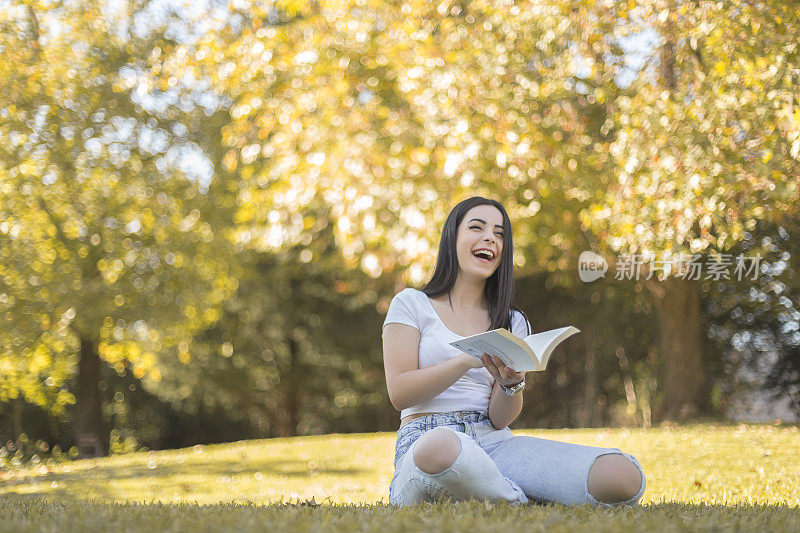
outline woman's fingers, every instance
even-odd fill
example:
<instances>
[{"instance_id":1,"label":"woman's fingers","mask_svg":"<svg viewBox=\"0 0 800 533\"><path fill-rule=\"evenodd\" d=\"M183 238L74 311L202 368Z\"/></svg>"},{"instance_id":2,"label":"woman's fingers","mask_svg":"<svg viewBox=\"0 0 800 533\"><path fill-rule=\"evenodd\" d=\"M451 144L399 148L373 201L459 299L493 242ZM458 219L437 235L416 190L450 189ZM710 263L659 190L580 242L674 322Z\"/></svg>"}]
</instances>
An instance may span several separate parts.
<instances>
[{"instance_id":1,"label":"woman's fingers","mask_svg":"<svg viewBox=\"0 0 800 533\"><path fill-rule=\"evenodd\" d=\"M484 365L492 376L496 379L501 379L499 371L489 355L484 353L481 359L483 361Z\"/></svg>"},{"instance_id":2,"label":"woman's fingers","mask_svg":"<svg viewBox=\"0 0 800 533\"><path fill-rule=\"evenodd\" d=\"M511 383L520 381L524 377L524 373L515 372L511 368L506 366L499 358L493 357L492 359L494 364L497 369L502 381Z\"/></svg>"},{"instance_id":3,"label":"woman's fingers","mask_svg":"<svg viewBox=\"0 0 800 533\"><path fill-rule=\"evenodd\" d=\"M484 353L481 360L491 375L497 380L504 384L516 383L522 380L525 374L524 372L515 372L504 364L498 357L489 355Z\"/></svg>"},{"instance_id":4,"label":"woman's fingers","mask_svg":"<svg viewBox=\"0 0 800 533\"><path fill-rule=\"evenodd\" d=\"M508 378L508 373L510 370L500 359L496 357L492 357L492 360L498 370L499 374L504 380Z\"/></svg>"}]
</instances>

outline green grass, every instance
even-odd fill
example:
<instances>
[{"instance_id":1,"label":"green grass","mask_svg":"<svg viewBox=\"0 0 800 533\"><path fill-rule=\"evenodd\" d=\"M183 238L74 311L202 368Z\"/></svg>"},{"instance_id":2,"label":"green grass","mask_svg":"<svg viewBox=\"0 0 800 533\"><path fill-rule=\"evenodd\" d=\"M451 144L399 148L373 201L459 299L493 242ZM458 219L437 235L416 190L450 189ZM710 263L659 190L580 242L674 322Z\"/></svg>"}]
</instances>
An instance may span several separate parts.
<instances>
[{"instance_id":1,"label":"green grass","mask_svg":"<svg viewBox=\"0 0 800 533\"><path fill-rule=\"evenodd\" d=\"M467 530L486 528L517 531L703 530L734 529L772 531L800 531L800 431L793 426L700 424L646 429L512 430L516 433L602 447L618 447L637 456L647 475L647 490L638 508L609 509L555 505L516 507L478 502L442 502L401 509L388 506L388 487L392 472L395 433L343 434L248 441L167 451L146 452L0 472L0 528L16 531L113 530L259 530L276 527L303 530Z\"/></svg>"}]
</instances>

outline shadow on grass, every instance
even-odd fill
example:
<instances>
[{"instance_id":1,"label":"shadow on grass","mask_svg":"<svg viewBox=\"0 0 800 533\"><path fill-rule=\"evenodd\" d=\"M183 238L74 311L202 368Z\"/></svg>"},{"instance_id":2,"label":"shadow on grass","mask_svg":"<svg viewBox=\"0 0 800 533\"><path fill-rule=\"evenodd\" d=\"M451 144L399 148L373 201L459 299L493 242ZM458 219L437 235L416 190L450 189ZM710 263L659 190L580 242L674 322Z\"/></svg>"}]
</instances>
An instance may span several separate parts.
<instances>
[{"instance_id":1,"label":"shadow on grass","mask_svg":"<svg viewBox=\"0 0 800 533\"><path fill-rule=\"evenodd\" d=\"M157 464L153 469L146 465L104 465L68 472L53 472L34 478L49 481L58 481L97 479L151 478L155 477L193 474L214 475L233 475L261 473L267 475L290 476L307 476L309 472L308 461L293 459L277 459L261 460L249 458L246 462L239 463L234 461L194 462L182 464ZM369 471L369 469L318 467L314 469L319 473L346 475L357 475ZM0 486L7 487L22 483L29 483L31 478L23 478L0 481Z\"/></svg>"}]
</instances>

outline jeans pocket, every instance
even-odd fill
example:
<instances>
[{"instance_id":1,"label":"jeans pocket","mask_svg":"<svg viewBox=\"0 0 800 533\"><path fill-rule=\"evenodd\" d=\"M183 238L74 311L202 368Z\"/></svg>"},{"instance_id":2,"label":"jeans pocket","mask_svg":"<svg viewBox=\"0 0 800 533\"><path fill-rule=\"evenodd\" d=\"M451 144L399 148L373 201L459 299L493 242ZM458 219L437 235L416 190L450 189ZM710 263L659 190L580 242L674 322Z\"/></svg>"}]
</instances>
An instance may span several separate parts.
<instances>
[{"instance_id":1,"label":"jeans pocket","mask_svg":"<svg viewBox=\"0 0 800 533\"><path fill-rule=\"evenodd\" d=\"M397 437L396 446L397 449L410 446L411 443L422 433L421 429L414 428L408 431L400 432Z\"/></svg>"},{"instance_id":2,"label":"jeans pocket","mask_svg":"<svg viewBox=\"0 0 800 533\"><path fill-rule=\"evenodd\" d=\"M398 432L395 449L395 454L394 463L396 466L400 459L411 446L418 437L422 434L422 430L418 428L412 428L411 430Z\"/></svg>"}]
</instances>

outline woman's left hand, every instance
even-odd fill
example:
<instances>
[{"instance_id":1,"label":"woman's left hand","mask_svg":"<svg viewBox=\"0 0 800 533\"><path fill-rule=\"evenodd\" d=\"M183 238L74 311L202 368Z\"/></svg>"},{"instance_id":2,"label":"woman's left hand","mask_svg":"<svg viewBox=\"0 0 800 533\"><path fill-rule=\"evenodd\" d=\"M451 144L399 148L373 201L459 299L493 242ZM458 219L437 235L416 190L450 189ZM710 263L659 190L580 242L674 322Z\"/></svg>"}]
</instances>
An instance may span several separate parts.
<instances>
[{"instance_id":1,"label":"woman's left hand","mask_svg":"<svg viewBox=\"0 0 800 533\"><path fill-rule=\"evenodd\" d=\"M481 358L484 365L493 377L503 385L507 387L521 382L525 376L525 372L514 372L511 368L506 366L499 358L484 353Z\"/></svg>"}]
</instances>

